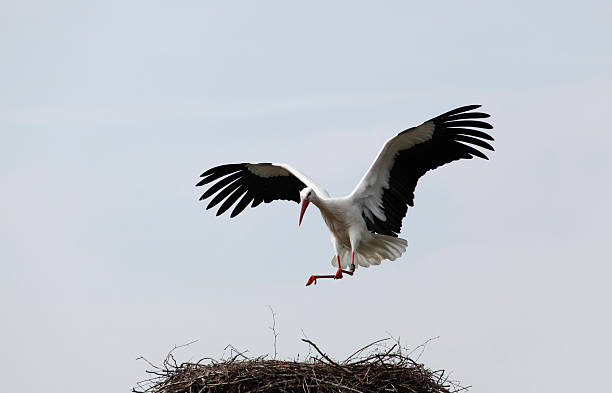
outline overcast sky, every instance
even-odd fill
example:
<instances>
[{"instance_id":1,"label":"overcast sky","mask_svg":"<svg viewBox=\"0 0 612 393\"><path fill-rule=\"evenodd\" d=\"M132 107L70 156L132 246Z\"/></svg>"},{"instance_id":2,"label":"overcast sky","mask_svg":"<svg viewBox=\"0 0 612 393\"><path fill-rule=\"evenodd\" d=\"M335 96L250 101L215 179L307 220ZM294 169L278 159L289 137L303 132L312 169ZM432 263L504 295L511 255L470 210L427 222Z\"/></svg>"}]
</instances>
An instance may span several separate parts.
<instances>
[{"instance_id":1,"label":"overcast sky","mask_svg":"<svg viewBox=\"0 0 612 393\"><path fill-rule=\"evenodd\" d=\"M269 304L276 311L280 358L293 358L309 351L300 339L305 334L331 355L341 360L361 346L390 333L412 348L435 336L420 359L429 367L446 369L475 392L582 392L599 390L609 377L612 323L611 176L612 6L611 2L411 2L254 2L140 1L2 1L0 12L0 323L2 388L12 392L125 392L146 376L140 354L158 363L174 345L200 340L176 353L179 360L221 356L227 343L255 355L274 353ZM299 206L291 201L259 206L231 219L205 210L194 185L202 171L225 162L290 162L337 196L349 194L387 137L455 107L479 102L492 116L496 149L488 160L457 161L422 178L401 234L410 244L402 259L359 271L354 277L304 287L310 274L330 274L332 252L328 232L316 208L309 208L301 228L297 226Z\"/></svg>"}]
</instances>

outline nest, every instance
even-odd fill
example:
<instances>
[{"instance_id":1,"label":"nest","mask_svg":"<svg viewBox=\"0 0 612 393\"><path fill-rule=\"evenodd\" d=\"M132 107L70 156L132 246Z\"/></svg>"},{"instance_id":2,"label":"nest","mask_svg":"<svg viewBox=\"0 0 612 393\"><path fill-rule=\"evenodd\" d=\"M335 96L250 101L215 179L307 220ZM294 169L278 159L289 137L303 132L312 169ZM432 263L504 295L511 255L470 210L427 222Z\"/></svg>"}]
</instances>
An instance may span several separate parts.
<instances>
[{"instance_id":1,"label":"nest","mask_svg":"<svg viewBox=\"0 0 612 393\"><path fill-rule=\"evenodd\" d=\"M450 381L443 370L431 371L409 357L411 353L404 355L399 343L389 347L380 344L389 339L378 340L362 348L341 362L333 361L310 340L304 339L318 354L308 356L305 361L281 361L264 357L250 358L233 348L230 357L219 361L208 358L203 359L196 363L189 362L178 364L170 353L161 367L148 363L154 369L146 371L154 376L139 383L137 388L132 389L136 393L211 393L230 392L234 393L251 392L302 392L309 393L346 392L369 393L375 392L446 393L454 393L470 388L459 386L456 382Z\"/></svg>"}]
</instances>

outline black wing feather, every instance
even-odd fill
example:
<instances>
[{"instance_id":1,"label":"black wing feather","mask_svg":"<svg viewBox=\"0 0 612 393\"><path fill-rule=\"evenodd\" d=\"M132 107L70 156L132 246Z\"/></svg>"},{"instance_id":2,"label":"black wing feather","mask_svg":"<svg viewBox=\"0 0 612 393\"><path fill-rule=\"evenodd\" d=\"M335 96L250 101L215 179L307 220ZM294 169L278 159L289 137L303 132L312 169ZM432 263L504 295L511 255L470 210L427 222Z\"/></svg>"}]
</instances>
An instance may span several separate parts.
<instances>
[{"instance_id":1,"label":"black wing feather","mask_svg":"<svg viewBox=\"0 0 612 393\"><path fill-rule=\"evenodd\" d=\"M468 113L460 113L449 116L447 116L447 120L452 120L471 119L482 118L486 118L490 117L490 115L486 113L480 112L470 112Z\"/></svg>"},{"instance_id":2,"label":"black wing feather","mask_svg":"<svg viewBox=\"0 0 612 393\"><path fill-rule=\"evenodd\" d=\"M449 122L444 126L449 127L474 127L488 129L493 129L492 125L486 122L474 120L459 120L457 121L451 121Z\"/></svg>"},{"instance_id":3,"label":"black wing feather","mask_svg":"<svg viewBox=\"0 0 612 393\"><path fill-rule=\"evenodd\" d=\"M216 215L218 216L222 214L230 208L242 195L246 193L247 189L247 186L243 184L238 187L224 202L220 207L217 212Z\"/></svg>"},{"instance_id":4,"label":"black wing feather","mask_svg":"<svg viewBox=\"0 0 612 393\"><path fill-rule=\"evenodd\" d=\"M226 186L234 181L240 177L242 175L239 173L234 173L233 175L227 176L216 183L212 186L201 196L200 200L203 200L209 197L217 192L222 188ZM197 186L198 186L202 185L200 181Z\"/></svg>"},{"instance_id":5,"label":"black wing feather","mask_svg":"<svg viewBox=\"0 0 612 393\"><path fill-rule=\"evenodd\" d=\"M492 125L486 122L474 119L488 118L489 114L481 112L468 112L480 107L480 105L469 105L452 110L430 120L435 126L433 136L427 141L415 145L410 148L398 152L390 172L389 186L383 190L382 201L382 207L386 217L384 221L373 215L371 219L364 212L362 215L369 231L397 237L401 229L402 221L406 214L408 206L414 206L414 192L419 178L428 171L456 160L477 157L488 159L486 155L472 146L475 146L490 150L495 150L492 146L483 140L494 141L493 137L478 129L493 129ZM398 133L398 136L413 131L414 127Z\"/></svg>"},{"instance_id":6,"label":"black wing feather","mask_svg":"<svg viewBox=\"0 0 612 393\"><path fill-rule=\"evenodd\" d=\"M236 180L220 191L212 200L205 209L210 209L218 204L222 201L235 190L241 186L240 182Z\"/></svg>"},{"instance_id":7,"label":"black wing feather","mask_svg":"<svg viewBox=\"0 0 612 393\"><path fill-rule=\"evenodd\" d=\"M436 118L444 118L446 119L451 116L456 114L465 112L482 107L478 104L473 104L475 105L470 105L457 108L440 115Z\"/></svg>"},{"instance_id":8,"label":"black wing feather","mask_svg":"<svg viewBox=\"0 0 612 393\"><path fill-rule=\"evenodd\" d=\"M463 135L458 135L454 137L456 141L464 142L479 146L480 147L493 151L494 149L490 144L480 139L469 136Z\"/></svg>"},{"instance_id":9,"label":"black wing feather","mask_svg":"<svg viewBox=\"0 0 612 393\"><path fill-rule=\"evenodd\" d=\"M204 179L199 182L196 186L200 186L208 183L218 178L237 171L241 169L239 164L226 164L209 170L203 173L200 177L204 177Z\"/></svg>"},{"instance_id":10,"label":"black wing feather","mask_svg":"<svg viewBox=\"0 0 612 393\"><path fill-rule=\"evenodd\" d=\"M464 128L449 128L448 131L449 134L454 134L458 135L460 134L473 136L479 138L488 140L492 141L495 139L488 134L484 132L477 130L470 129Z\"/></svg>"},{"instance_id":11,"label":"black wing feather","mask_svg":"<svg viewBox=\"0 0 612 393\"><path fill-rule=\"evenodd\" d=\"M258 167L273 166L273 164L265 163L258 164L241 163L237 164L226 164L209 169L200 176L204 178L195 186L202 186L211 182L217 180L199 199L204 200L217 193L205 209L209 209L224 201L219 208L216 215L220 215L232 207L238 201L231 213L230 217L234 217L239 214L252 202L251 207L255 207L263 202L267 203L277 200L288 200L300 203L300 191L307 186L289 171L277 176L265 177L258 175L251 171L249 167Z\"/></svg>"},{"instance_id":12,"label":"black wing feather","mask_svg":"<svg viewBox=\"0 0 612 393\"><path fill-rule=\"evenodd\" d=\"M253 194L251 191L247 191L242 198L235 207L232 212L230 216L232 218L239 214L240 213L247 207L249 203L254 200Z\"/></svg>"}]
</instances>

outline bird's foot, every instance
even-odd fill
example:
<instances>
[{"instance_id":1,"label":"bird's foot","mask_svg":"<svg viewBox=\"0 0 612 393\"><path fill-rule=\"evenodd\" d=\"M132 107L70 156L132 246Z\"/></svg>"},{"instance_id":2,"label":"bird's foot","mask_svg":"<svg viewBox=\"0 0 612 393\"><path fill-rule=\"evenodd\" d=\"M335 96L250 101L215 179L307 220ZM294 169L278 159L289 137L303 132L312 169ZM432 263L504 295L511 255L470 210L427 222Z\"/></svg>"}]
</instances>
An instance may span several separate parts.
<instances>
[{"instance_id":1,"label":"bird's foot","mask_svg":"<svg viewBox=\"0 0 612 393\"><path fill-rule=\"evenodd\" d=\"M343 273L345 273L352 276L354 274L355 266L351 264L351 270L347 270L339 269L337 271L334 275L311 275L306 284L306 286L310 286L312 284L317 284L317 279L324 278L342 279L343 277Z\"/></svg>"},{"instance_id":2,"label":"bird's foot","mask_svg":"<svg viewBox=\"0 0 612 393\"><path fill-rule=\"evenodd\" d=\"M355 266L353 265L351 265L350 270L338 269L334 278L339 279L343 278L342 277L342 273L345 273L352 276L353 275L355 270Z\"/></svg>"},{"instance_id":3,"label":"bird's foot","mask_svg":"<svg viewBox=\"0 0 612 393\"><path fill-rule=\"evenodd\" d=\"M335 278L335 276L333 275L312 275L308 280L306 284L306 286L308 286L314 283L316 286L317 282L317 279L324 278Z\"/></svg>"}]
</instances>

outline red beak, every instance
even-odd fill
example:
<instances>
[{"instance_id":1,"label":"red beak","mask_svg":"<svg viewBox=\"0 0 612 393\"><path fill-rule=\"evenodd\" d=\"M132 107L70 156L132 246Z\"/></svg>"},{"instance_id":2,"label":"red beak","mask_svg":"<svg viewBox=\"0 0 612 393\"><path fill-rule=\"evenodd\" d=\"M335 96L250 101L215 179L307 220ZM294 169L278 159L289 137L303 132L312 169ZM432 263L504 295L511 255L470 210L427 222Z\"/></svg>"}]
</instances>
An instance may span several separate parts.
<instances>
[{"instance_id":1,"label":"red beak","mask_svg":"<svg viewBox=\"0 0 612 393\"><path fill-rule=\"evenodd\" d=\"M310 202L308 199L303 199L302 202L301 210L299 219L299 223L298 225L300 226L305 212L307 207Z\"/></svg>"}]
</instances>

